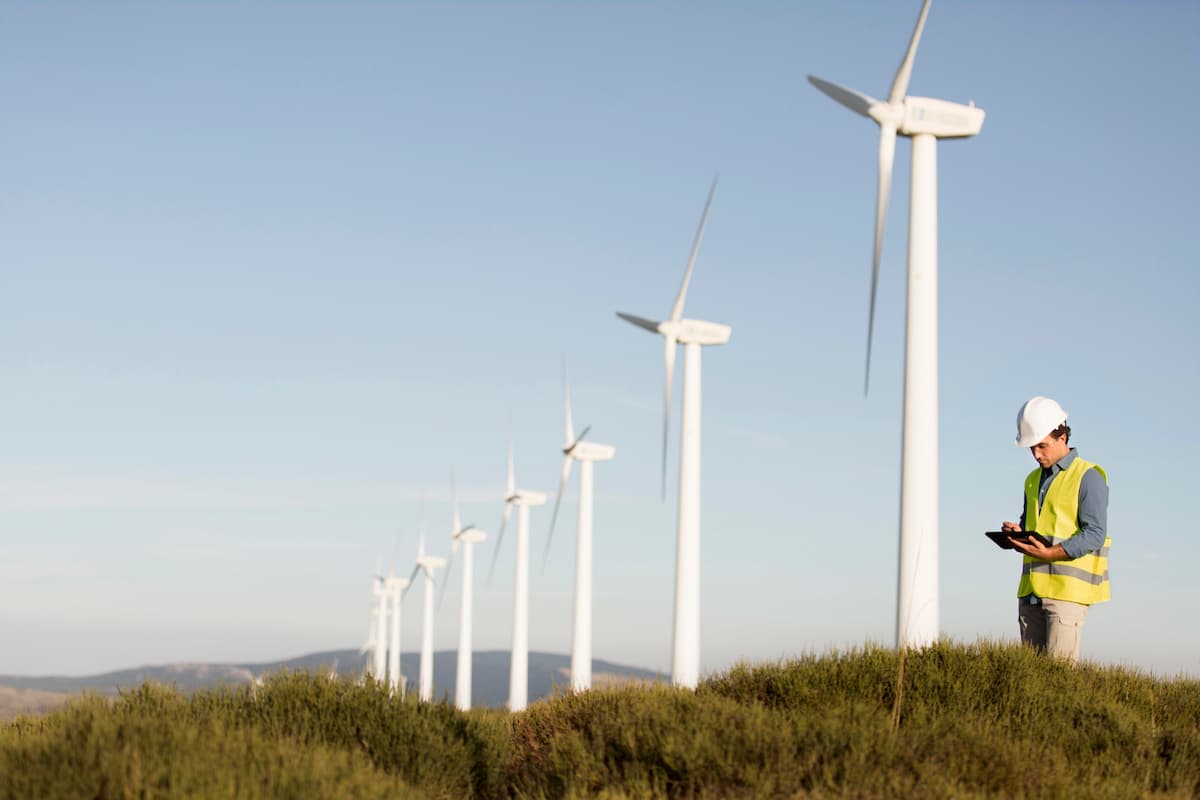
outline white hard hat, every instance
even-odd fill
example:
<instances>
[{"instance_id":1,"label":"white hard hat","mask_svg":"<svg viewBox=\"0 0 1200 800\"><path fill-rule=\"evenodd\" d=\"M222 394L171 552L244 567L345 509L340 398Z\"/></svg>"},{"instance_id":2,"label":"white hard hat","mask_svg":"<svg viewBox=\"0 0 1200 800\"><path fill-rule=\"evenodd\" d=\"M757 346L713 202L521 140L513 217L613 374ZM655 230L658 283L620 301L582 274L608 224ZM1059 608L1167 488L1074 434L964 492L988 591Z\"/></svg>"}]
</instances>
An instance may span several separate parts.
<instances>
[{"instance_id":1,"label":"white hard hat","mask_svg":"<svg viewBox=\"0 0 1200 800\"><path fill-rule=\"evenodd\" d=\"M1031 447L1039 443L1067 420L1067 412L1053 399L1040 396L1035 396L1026 402L1019 411L1017 417L1017 437L1014 445L1021 447Z\"/></svg>"}]
</instances>

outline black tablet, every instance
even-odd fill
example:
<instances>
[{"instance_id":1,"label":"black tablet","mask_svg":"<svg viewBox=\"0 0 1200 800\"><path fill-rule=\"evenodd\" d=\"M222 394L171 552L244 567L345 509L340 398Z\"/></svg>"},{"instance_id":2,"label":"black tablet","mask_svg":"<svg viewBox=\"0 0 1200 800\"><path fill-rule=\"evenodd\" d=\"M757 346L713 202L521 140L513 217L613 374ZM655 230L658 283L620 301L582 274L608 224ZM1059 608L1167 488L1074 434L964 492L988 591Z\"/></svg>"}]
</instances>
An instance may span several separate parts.
<instances>
[{"instance_id":1,"label":"black tablet","mask_svg":"<svg viewBox=\"0 0 1200 800\"><path fill-rule=\"evenodd\" d=\"M996 544L1003 549L1014 549L1011 540L1015 535L1019 535L1023 532L993 531L988 531L984 534Z\"/></svg>"},{"instance_id":2,"label":"black tablet","mask_svg":"<svg viewBox=\"0 0 1200 800\"><path fill-rule=\"evenodd\" d=\"M1012 539L1022 540L1026 540L1030 538L1035 538L1045 546L1049 547L1051 544L1051 540L1044 536L1036 532L1026 531L988 531L984 534L1003 549L1014 549L1012 543Z\"/></svg>"}]
</instances>

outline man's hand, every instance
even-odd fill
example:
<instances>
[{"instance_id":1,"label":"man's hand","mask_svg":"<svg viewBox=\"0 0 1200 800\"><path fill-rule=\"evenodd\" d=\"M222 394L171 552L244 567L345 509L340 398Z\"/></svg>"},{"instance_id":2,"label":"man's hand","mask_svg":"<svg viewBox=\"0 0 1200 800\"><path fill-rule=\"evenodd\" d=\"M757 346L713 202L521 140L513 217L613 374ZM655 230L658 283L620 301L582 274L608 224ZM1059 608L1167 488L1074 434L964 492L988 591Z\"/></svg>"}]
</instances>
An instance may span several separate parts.
<instances>
[{"instance_id":1,"label":"man's hand","mask_svg":"<svg viewBox=\"0 0 1200 800\"><path fill-rule=\"evenodd\" d=\"M1060 544L1048 547L1035 538L1024 540L1014 538L1010 540L1017 551L1042 561L1052 561L1069 560L1070 558ZM1020 532L1019 526L1016 532Z\"/></svg>"},{"instance_id":2,"label":"man's hand","mask_svg":"<svg viewBox=\"0 0 1200 800\"><path fill-rule=\"evenodd\" d=\"M1001 530L1007 532L1021 532L1022 530L1020 524L1008 521L1002 522Z\"/></svg>"}]
</instances>

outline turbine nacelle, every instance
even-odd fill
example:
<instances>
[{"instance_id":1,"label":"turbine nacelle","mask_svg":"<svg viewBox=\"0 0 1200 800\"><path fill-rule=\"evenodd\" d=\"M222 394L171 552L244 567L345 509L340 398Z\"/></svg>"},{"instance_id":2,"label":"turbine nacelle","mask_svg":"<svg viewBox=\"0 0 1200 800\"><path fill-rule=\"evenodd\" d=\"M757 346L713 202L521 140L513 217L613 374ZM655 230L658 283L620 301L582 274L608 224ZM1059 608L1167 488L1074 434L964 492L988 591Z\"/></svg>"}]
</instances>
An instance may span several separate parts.
<instances>
[{"instance_id":1,"label":"turbine nacelle","mask_svg":"<svg viewBox=\"0 0 1200 800\"><path fill-rule=\"evenodd\" d=\"M579 441L574 447L564 450L564 454L577 461L605 461L613 459L615 455L615 446L583 441Z\"/></svg>"},{"instance_id":2,"label":"turbine nacelle","mask_svg":"<svg viewBox=\"0 0 1200 800\"><path fill-rule=\"evenodd\" d=\"M660 323L659 332L665 336L672 338L682 344L721 345L727 343L731 337L732 326L712 322L688 319L682 319L677 322L667 321Z\"/></svg>"},{"instance_id":3,"label":"turbine nacelle","mask_svg":"<svg viewBox=\"0 0 1200 800\"><path fill-rule=\"evenodd\" d=\"M672 341L684 344L719 345L727 343L731 336L731 326L699 320L683 319L658 322L622 312L617 312L618 316L628 322L647 331L660 334Z\"/></svg>"},{"instance_id":4,"label":"turbine nacelle","mask_svg":"<svg viewBox=\"0 0 1200 800\"><path fill-rule=\"evenodd\" d=\"M506 503L519 506L534 507L545 505L547 501L547 497L546 493L534 491L520 490L504 498Z\"/></svg>"},{"instance_id":5,"label":"turbine nacelle","mask_svg":"<svg viewBox=\"0 0 1200 800\"><path fill-rule=\"evenodd\" d=\"M973 103L967 105L931 98L909 96L904 99L904 109L903 120L897 131L900 135L911 136L922 134L932 135L938 138L963 138L977 135L981 130L984 121L985 113L983 109L975 107Z\"/></svg>"},{"instance_id":6,"label":"turbine nacelle","mask_svg":"<svg viewBox=\"0 0 1200 800\"><path fill-rule=\"evenodd\" d=\"M409 579L392 576L385 579L385 589L390 593L401 591L408 588L410 581Z\"/></svg>"},{"instance_id":7,"label":"turbine nacelle","mask_svg":"<svg viewBox=\"0 0 1200 800\"><path fill-rule=\"evenodd\" d=\"M472 527L467 527L454 534L452 539L457 543L476 543L484 541L487 537L486 533Z\"/></svg>"},{"instance_id":8,"label":"turbine nacelle","mask_svg":"<svg viewBox=\"0 0 1200 800\"><path fill-rule=\"evenodd\" d=\"M447 559L443 557L431 556L423 556L418 558L416 563L418 568L422 570L432 579L434 570L446 568L447 563Z\"/></svg>"}]
</instances>

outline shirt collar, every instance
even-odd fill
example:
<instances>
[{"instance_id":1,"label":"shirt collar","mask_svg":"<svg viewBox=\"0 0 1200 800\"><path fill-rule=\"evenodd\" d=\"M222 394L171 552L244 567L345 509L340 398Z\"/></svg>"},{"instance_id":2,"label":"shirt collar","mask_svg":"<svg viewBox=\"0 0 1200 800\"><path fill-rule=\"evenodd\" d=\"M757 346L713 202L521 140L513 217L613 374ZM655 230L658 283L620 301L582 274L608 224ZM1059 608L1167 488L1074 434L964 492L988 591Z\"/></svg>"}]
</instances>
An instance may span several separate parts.
<instances>
[{"instance_id":1,"label":"shirt collar","mask_svg":"<svg viewBox=\"0 0 1200 800\"><path fill-rule=\"evenodd\" d=\"M1068 468L1077 456L1077 452L1076 448L1070 448L1067 454L1062 457L1057 462L1047 469L1042 471L1046 474L1051 475Z\"/></svg>"}]
</instances>

